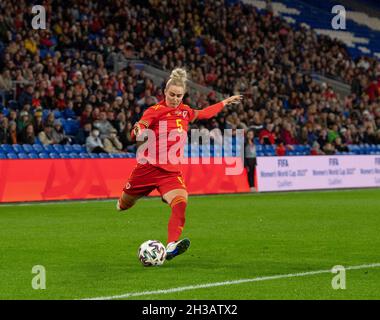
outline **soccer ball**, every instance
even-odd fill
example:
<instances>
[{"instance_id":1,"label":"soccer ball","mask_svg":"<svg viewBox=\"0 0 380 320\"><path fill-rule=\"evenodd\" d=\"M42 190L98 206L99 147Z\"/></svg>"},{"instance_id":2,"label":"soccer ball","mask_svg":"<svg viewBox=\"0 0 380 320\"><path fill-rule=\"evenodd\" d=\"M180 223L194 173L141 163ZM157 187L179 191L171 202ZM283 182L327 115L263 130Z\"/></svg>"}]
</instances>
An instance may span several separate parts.
<instances>
[{"instance_id":1,"label":"soccer ball","mask_svg":"<svg viewBox=\"0 0 380 320\"><path fill-rule=\"evenodd\" d=\"M165 260L166 256L166 249L164 245L159 241L155 240L149 240L141 244L138 250L138 257L141 263L145 266L158 266L163 264Z\"/></svg>"}]
</instances>

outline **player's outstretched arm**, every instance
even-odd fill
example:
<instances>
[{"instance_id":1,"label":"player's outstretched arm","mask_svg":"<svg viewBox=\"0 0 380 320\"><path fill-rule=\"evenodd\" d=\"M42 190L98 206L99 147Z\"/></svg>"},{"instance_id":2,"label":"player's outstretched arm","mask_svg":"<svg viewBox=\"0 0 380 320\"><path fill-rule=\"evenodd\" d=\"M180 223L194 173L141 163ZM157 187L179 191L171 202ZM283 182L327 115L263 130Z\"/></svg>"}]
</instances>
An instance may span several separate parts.
<instances>
[{"instance_id":1,"label":"player's outstretched arm","mask_svg":"<svg viewBox=\"0 0 380 320\"><path fill-rule=\"evenodd\" d=\"M201 110L198 111L197 119L209 119L213 117L221 111L226 106L232 104L237 104L241 102L243 98L241 95L236 95L228 98L218 103Z\"/></svg>"}]
</instances>

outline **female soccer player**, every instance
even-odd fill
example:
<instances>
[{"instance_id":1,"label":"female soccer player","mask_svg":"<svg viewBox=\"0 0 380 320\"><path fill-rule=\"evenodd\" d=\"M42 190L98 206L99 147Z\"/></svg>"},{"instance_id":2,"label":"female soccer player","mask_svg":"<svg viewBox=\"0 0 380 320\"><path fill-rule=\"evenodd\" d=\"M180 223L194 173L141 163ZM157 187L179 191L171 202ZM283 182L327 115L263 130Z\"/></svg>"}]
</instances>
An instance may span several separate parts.
<instances>
[{"instance_id":1,"label":"female soccer player","mask_svg":"<svg viewBox=\"0 0 380 320\"><path fill-rule=\"evenodd\" d=\"M187 74L184 69L178 68L173 70L164 90L165 99L147 109L139 121L134 126L131 134L133 138L139 137L145 130L150 129L158 137L155 142L158 156L158 161L147 160L145 164L138 163L132 172L120 198L117 203L117 210L121 211L130 209L140 197L146 196L157 188L163 200L170 205L172 211L168 226L167 253L166 259L169 260L186 251L190 245L190 239L179 240L185 223L185 213L188 197L187 189L178 163L171 163L167 153L176 142L166 138L173 129L180 134L186 135L188 130L188 124L198 119L210 119L220 112L226 105L239 103L243 97L239 95L233 96L202 110L195 110L181 102L186 91ZM165 122L166 133L164 150L162 150L162 126ZM161 158L163 151L166 155Z\"/></svg>"}]
</instances>

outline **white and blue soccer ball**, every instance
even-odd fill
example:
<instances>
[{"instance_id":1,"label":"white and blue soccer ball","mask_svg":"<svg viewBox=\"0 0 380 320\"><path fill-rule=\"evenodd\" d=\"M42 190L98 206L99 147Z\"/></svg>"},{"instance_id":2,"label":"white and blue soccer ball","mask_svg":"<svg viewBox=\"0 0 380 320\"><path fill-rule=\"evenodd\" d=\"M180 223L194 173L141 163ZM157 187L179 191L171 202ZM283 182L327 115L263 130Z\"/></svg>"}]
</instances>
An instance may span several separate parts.
<instances>
[{"instance_id":1,"label":"white and blue soccer ball","mask_svg":"<svg viewBox=\"0 0 380 320\"><path fill-rule=\"evenodd\" d=\"M143 265L147 267L150 266L159 266L163 264L166 258L166 249L165 247L160 241L156 240L148 240L141 244L138 250L138 257L140 261Z\"/></svg>"}]
</instances>

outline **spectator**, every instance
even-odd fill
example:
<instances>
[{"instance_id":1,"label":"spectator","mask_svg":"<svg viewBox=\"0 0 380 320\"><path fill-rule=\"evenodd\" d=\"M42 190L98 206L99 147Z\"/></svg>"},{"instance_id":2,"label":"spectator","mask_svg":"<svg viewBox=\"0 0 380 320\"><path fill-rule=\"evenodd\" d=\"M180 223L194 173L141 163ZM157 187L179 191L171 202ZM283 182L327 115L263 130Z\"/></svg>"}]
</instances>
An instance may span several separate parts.
<instances>
[{"instance_id":1,"label":"spectator","mask_svg":"<svg viewBox=\"0 0 380 320\"><path fill-rule=\"evenodd\" d=\"M100 138L100 133L99 129L95 128L94 128L89 136L87 137L86 142L86 147L88 152L91 153L106 153L105 149L104 151L104 146L101 139Z\"/></svg>"},{"instance_id":2,"label":"spectator","mask_svg":"<svg viewBox=\"0 0 380 320\"><path fill-rule=\"evenodd\" d=\"M122 153L123 146L117 136L117 130L115 129L111 129L109 136L105 137L103 140L104 150L108 153Z\"/></svg>"},{"instance_id":3,"label":"spectator","mask_svg":"<svg viewBox=\"0 0 380 320\"><path fill-rule=\"evenodd\" d=\"M63 128L61 121L58 119L56 119L54 123L54 126L52 132L52 137L55 142L55 144L67 144L71 142L71 138L66 135Z\"/></svg>"},{"instance_id":4,"label":"spectator","mask_svg":"<svg viewBox=\"0 0 380 320\"><path fill-rule=\"evenodd\" d=\"M274 133L272 132L274 128L274 124L272 123L267 123L265 128L260 131L259 140L260 138L260 144L271 145L275 144L275 140L276 138Z\"/></svg>"},{"instance_id":5,"label":"spectator","mask_svg":"<svg viewBox=\"0 0 380 320\"><path fill-rule=\"evenodd\" d=\"M18 102L21 109L27 104L32 105L33 95L34 89L32 85L28 85L19 97Z\"/></svg>"},{"instance_id":6,"label":"spectator","mask_svg":"<svg viewBox=\"0 0 380 320\"><path fill-rule=\"evenodd\" d=\"M10 143L11 138L10 140L9 125L8 118L4 117L0 122L0 144L6 144Z\"/></svg>"},{"instance_id":7,"label":"spectator","mask_svg":"<svg viewBox=\"0 0 380 320\"><path fill-rule=\"evenodd\" d=\"M315 141L312 146L312 148L310 154L313 155L324 155L324 153L320 148L319 142Z\"/></svg>"},{"instance_id":8,"label":"spectator","mask_svg":"<svg viewBox=\"0 0 380 320\"><path fill-rule=\"evenodd\" d=\"M338 136L335 140L334 144L336 151L341 152L349 152L349 149L347 145L343 143L341 138L339 137Z\"/></svg>"},{"instance_id":9,"label":"spectator","mask_svg":"<svg viewBox=\"0 0 380 320\"><path fill-rule=\"evenodd\" d=\"M40 142L44 145L48 145L55 144L56 142L53 138L53 127L49 125L45 125L44 130L39 133L38 136Z\"/></svg>"},{"instance_id":10,"label":"spectator","mask_svg":"<svg viewBox=\"0 0 380 320\"><path fill-rule=\"evenodd\" d=\"M329 142L328 143L327 142L323 148L323 150L324 154L329 155L334 155L335 153L335 148L333 144Z\"/></svg>"},{"instance_id":11,"label":"spectator","mask_svg":"<svg viewBox=\"0 0 380 320\"><path fill-rule=\"evenodd\" d=\"M93 126L98 129L100 133L100 137L103 138L109 136L110 133L112 129L115 129L112 125L107 119L107 113L103 111L99 113L99 120L94 121Z\"/></svg>"},{"instance_id":12,"label":"spectator","mask_svg":"<svg viewBox=\"0 0 380 320\"><path fill-rule=\"evenodd\" d=\"M86 142L87 137L91 134L92 128L92 123L90 122L88 122L84 124L83 128L79 128L79 129L74 139L74 142L77 144L84 145Z\"/></svg>"},{"instance_id":13,"label":"spectator","mask_svg":"<svg viewBox=\"0 0 380 320\"><path fill-rule=\"evenodd\" d=\"M247 171L248 180L251 193L256 191L255 186L255 181L256 159L256 148L254 140L254 132L253 130L249 130L246 135L245 143L244 164Z\"/></svg>"},{"instance_id":14,"label":"spectator","mask_svg":"<svg viewBox=\"0 0 380 320\"><path fill-rule=\"evenodd\" d=\"M33 124L30 123L25 127L23 132L22 132L20 137L19 142L25 144L33 144L36 142L35 139L36 138L35 135Z\"/></svg>"}]
</instances>

